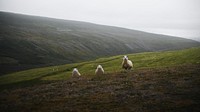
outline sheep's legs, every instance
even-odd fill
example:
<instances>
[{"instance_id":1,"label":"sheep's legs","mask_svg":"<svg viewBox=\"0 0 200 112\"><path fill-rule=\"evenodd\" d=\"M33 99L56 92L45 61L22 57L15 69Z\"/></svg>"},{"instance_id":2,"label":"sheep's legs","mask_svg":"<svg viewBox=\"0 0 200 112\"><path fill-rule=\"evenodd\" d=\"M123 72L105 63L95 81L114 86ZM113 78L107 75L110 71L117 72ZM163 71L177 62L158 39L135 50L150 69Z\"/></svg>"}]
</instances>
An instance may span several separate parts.
<instances>
[{"instance_id":1,"label":"sheep's legs","mask_svg":"<svg viewBox=\"0 0 200 112\"><path fill-rule=\"evenodd\" d=\"M121 70L122 73L126 73L134 71L133 70L133 68L124 68L122 72Z\"/></svg>"}]
</instances>

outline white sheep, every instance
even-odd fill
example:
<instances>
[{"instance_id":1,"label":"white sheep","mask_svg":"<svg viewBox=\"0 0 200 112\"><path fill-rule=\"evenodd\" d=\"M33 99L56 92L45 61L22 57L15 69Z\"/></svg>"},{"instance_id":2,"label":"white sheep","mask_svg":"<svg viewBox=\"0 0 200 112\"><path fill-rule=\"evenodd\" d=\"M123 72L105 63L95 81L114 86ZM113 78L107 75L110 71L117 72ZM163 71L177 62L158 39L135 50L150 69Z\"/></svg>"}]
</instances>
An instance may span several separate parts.
<instances>
[{"instance_id":1,"label":"white sheep","mask_svg":"<svg viewBox=\"0 0 200 112\"><path fill-rule=\"evenodd\" d=\"M128 59L128 57L126 55L123 57L122 68L128 70L126 69L130 70L133 66L132 61Z\"/></svg>"},{"instance_id":2,"label":"white sheep","mask_svg":"<svg viewBox=\"0 0 200 112\"><path fill-rule=\"evenodd\" d=\"M75 77L77 77L81 76L81 75L78 70L77 68L74 68L72 72L72 76Z\"/></svg>"},{"instance_id":3,"label":"white sheep","mask_svg":"<svg viewBox=\"0 0 200 112\"><path fill-rule=\"evenodd\" d=\"M104 70L102 66L100 65L98 65L96 70L95 73L96 75L100 75L104 74Z\"/></svg>"}]
</instances>

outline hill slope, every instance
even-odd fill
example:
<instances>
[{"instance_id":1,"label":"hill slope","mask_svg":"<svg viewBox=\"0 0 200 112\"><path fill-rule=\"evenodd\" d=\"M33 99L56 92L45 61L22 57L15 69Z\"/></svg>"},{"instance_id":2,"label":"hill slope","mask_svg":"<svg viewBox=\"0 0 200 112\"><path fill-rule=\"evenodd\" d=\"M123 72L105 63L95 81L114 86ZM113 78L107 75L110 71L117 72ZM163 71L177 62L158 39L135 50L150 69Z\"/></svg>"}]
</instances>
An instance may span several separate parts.
<instances>
[{"instance_id":1,"label":"hill slope","mask_svg":"<svg viewBox=\"0 0 200 112\"><path fill-rule=\"evenodd\" d=\"M0 66L1 74L7 73L13 71L30 68L53 65L76 62L93 59L104 56L108 56L121 54L141 52L148 51L171 50L177 49L181 49L200 45L199 43L191 40L169 36L159 35L126 29L114 27L100 25L82 22L54 19L16 14L0 12L0 61Z\"/></svg>"},{"instance_id":2,"label":"hill slope","mask_svg":"<svg viewBox=\"0 0 200 112\"><path fill-rule=\"evenodd\" d=\"M92 61L62 65L58 66L46 67L44 68L32 69L9 74L7 75L0 76L0 85L18 85L35 82L39 82L46 81L51 80L49 81L56 80L65 80L71 77L71 73L73 69L74 68L78 68L80 72L83 76L87 76L94 75L94 72L97 66L97 65L101 64L106 72L107 73L117 73L121 71L122 71L121 64L123 55L118 55L120 56L115 56L106 58L102 58ZM177 51L159 52L151 52L143 53L129 54L129 59L133 61L135 71L136 70L148 68L158 68L175 66L179 65L196 64L200 64L200 48L193 48L189 49Z\"/></svg>"},{"instance_id":3,"label":"hill slope","mask_svg":"<svg viewBox=\"0 0 200 112\"><path fill-rule=\"evenodd\" d=\"M0 111L39 111L95 111L99 112L106 111L122 111L153 112L158 111L167 112L188 111L199 112L200 96L199 98L200 90L199 86L200 78L200 48L193 48L179 51L157 52L141 53L128 55L130 59L134 62L134 71L124 72L121 67L122 56L117 56L106 58L101 58L93 61L50 67L28 70L1 76L0 77ZM102 64L106 71L106 75L96 76L94 74L94 70L98 64ZM79 78L70 78L73 67L77 67L83 75Z\"/></svg>"}]
</instances>

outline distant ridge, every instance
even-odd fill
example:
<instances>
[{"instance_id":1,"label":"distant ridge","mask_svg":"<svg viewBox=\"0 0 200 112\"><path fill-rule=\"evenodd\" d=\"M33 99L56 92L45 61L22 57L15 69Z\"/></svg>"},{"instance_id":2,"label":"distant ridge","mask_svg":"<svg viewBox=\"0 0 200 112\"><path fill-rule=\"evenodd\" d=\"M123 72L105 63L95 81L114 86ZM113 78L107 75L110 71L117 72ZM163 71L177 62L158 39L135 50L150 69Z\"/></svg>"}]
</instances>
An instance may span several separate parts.
<instances>
[{"instance_id":1,"label":"distant ridge","mask_svg":"<svg viewBox=\"0 0 200 112\"><path fill-rule=\"evenodd\" d=\"M54 65L77 62L94 59L100 57L122 54L142 52L153 51L172 50L188 48L192 47L199 46L200 44L199 42L188 39L156 34L116 27L95 24L91 23L75 21L64 20L33 16L29 16L20 14L16 14L4 12L0 12L0 66L1 74L17 71L25 69L38 67Z\"/></svg>"}]
</instances>

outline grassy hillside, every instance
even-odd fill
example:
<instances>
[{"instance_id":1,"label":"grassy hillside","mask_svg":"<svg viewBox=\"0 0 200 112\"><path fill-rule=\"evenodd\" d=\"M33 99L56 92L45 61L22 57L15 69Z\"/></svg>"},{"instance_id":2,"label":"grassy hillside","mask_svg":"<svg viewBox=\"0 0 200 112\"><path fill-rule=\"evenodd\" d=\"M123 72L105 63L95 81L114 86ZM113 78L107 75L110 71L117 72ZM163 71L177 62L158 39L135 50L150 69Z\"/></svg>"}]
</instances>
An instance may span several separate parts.
<instances>
[{"instance_id":1,"label":"grassy hillside","mask_svg":"<svg viewBox=\"0 0 200 112\"><path fill-rule=\"evenodd\" d=\"M106 26L89 23L74 21L63 20L31 16L8 13L4 12L0 12L0 70L0 74L3 74L11 72L30 68L34 68L44 66L56 65L61 64L71 63L89 60L98 58L104 56L110 56L122 54L141 52L150 51L154 51L169 50L180 49L192 47L200 45L198 42L192 40L168 36L152 34L139 31L132 30L108 26Z\"/></svg>"},{"instance_id":2,"label":"grassy hillside","mask_svg":"<svg viewBox=\"0 0 200 112\"><path fill-rule=\"evenodd\" d=\"M200 48L193 48L184 50L163 52L152 52L132 54L127 55L134 63L134 70L127 72L122 70L121 67L122 56L117 56L105 58L101 58L93 61L56 66L28 70L14 73L2 76L0 76L0 110L8 112L9 111L19 112L24 111L34 111L38 112L43 111L94 111L98 112L107 111L123 111L152 112L159 111L166 112L171 111L178 112L176 111L183 112L188 111L199 112L200 96L199 98L200 91L199 86L200 88ZM102 64L106 72L106 74L99 76L94 76L94 70L98 64ZM71 72L74 67L78 68L82 74L82 76L78 78L71 78Z\"/></svg>"},{"instance_id":3,"label":"grassy hillside","mask_svg":"<svg viewBox=\"0 0 200 112\"><path fill-rule=\"evenodd\" d=\"M107 111L123 111L128 112L132 111L143 112L153 112L157 111L168 112L183 112L188 111L199 112L200 99L199 95L200 91L200 48L193 48L184 50L163 52L152 52L132 54L127 55L134 63L134 70L127 72L122 70L121 67L122 56L117 56L105 58L101 58L96 60L87 62L48 67L44 68L34 69L18 72L2 76L0 76L0 110L3 111L19 112L24 111L34 111L38 112L45 111L79 111L83 112L94 111L98 112ZM99 76L94 75L94 70L99 63L104 67L106 74ZM71 72L74 67L78 68L82 74L82 76L78 78L71 78Z\"/></svg>"},{"instance_id":4,"label":"grassy hillside","mask_svg":"<svg viewBox=\"0 0 200 112\"><path fill-rule=\"evenodd\" d=\"M71 73L74 67L78 68L80 72L83 76L94 75L94 72L98 64L102 65L106 73L117 73L121 71L123 71L121 67L122 57L124 56L120 55L119 56L115 56L106 58L102 58L92 61L85 62L79 63L69 64L58 66L45 67L45 68L32 69L24 71L9 74L1 76L0 77L0 85L10 85L8 84L15 85L19 84L21 85L30 83L34 82L38 82L56 80L65 80L71 77ZM148 52L144 53L130 54L128 55L129 59L133 61L134 66L134 70L132 71L136 71L140 69L151 68L173 67L173 66L186 64L200 64L200 48L193 48L191 49L182 50L178 51L158 52Z\"/></svg>"}]
</instances>

